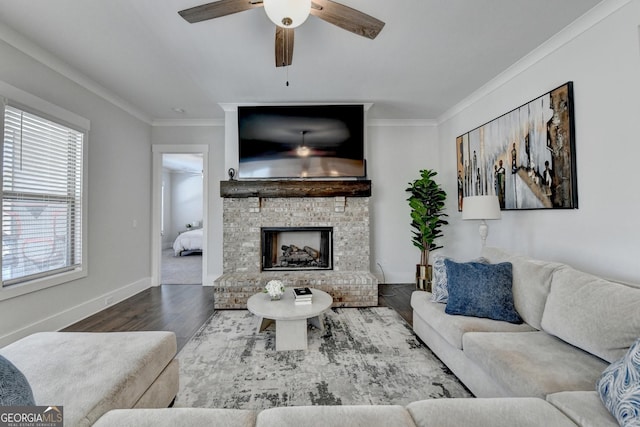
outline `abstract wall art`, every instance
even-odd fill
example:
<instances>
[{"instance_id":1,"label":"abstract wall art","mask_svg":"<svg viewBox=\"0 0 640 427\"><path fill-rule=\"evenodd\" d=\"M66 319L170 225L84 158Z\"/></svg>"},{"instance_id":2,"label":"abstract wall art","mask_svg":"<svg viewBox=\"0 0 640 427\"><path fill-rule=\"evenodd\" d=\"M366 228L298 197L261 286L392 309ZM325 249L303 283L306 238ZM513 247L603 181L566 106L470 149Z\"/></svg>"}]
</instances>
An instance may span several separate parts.
<instances>
[{"instance_id":1,"label":"abstract wall art","mask_svg":"<svg viewBox=\"0 0 640 427\"><path fill-rule=\"evenodd\" d=\"M463 197L479 195L497 195L502 210L543 209L574 209L578 207L575 152L575 129L573 103L573 82L567 83L493 120L456 138L458 195L458 210L462 211Z\"/></svg>"}]
</instances>

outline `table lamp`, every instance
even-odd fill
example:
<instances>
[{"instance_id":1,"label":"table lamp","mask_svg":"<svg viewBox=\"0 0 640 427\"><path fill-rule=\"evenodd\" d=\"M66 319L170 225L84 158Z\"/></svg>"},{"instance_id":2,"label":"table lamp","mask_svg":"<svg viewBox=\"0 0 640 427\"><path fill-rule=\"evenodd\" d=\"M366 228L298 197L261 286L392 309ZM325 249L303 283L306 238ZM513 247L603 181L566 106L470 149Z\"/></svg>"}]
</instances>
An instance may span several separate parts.
<instances>
[{"instance_id":1,"label":"table lamp","mask_svg":"<svg viewBox=\"0 0 640 427\"><path fill-rule=\"evenodd\" d=\"M462 220L481 220L479 228L479 232L482 242L483 248L486 244L486 240L488 233L488 227L486 220L501 219L501 212L498 197L493 195L483 195L479 196L471 196L463 198Z\"/></svg>"}]
</instances>

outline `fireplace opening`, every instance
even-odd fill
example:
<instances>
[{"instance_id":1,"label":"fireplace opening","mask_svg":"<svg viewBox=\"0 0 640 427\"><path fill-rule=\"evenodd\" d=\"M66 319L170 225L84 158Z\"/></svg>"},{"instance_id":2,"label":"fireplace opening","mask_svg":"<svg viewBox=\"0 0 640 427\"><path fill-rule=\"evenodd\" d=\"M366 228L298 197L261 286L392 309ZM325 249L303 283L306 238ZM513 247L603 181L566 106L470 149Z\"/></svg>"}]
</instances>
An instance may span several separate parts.
<instances>
[{"instance_id":1,"label":"fireplace opening","mask_svg":"<svg viewBox=\"0 0 640 427\"><path fill-rule=\"evenodd\" d=\"M333 228L329 227L272 227L261 229L262 251L262 271L282 270L333 270L332 241Z\"/></svg>"}]
</instances>

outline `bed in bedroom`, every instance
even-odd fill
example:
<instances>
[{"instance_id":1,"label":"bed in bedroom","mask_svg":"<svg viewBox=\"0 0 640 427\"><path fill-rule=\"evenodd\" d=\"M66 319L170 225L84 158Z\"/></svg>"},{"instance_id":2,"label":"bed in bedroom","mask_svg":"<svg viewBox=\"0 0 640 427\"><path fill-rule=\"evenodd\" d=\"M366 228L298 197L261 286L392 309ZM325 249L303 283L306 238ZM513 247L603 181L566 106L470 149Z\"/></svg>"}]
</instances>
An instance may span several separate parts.
<instances>
[{"instance_id":1,"label":"bed in bedroom","mask_svg":"<svg viewBox=\"0 0 640 427\"><path fill-rule=\"evenodd\" d=\"M173 247L175 256L179 256L184 255L195 252L202 252L203 242L203 228L191 230L179 234L175 241L174 240Z\"/></svg>"}]
</instances>

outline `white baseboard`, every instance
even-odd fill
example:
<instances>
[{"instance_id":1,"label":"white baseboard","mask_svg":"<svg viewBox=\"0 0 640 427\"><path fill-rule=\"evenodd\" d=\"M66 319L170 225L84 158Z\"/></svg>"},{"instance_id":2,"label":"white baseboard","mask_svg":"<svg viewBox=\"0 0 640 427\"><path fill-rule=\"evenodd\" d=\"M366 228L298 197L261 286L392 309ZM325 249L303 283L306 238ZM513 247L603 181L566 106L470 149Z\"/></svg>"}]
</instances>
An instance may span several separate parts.
<instances>
[{"instance_id":1,"label":"white baseboard","mask_svg":"<svg viewBox=\"0 0 640 427\"><path fill-rule=\"evenodd\" d=\"M384 275L385 282L382 281L381 275L377 274L376 275L379 279L381 283L395 284L414 283L415 281L415 272L399 271L386 271Z\"/></svg>"},{"instance_id":2,"label":"white baseboard","mask_svg":"<svg viewBox=\"0 0 640 427\"><path fill-rule=\"evenodd\" d=\"M58 331L83 319L97 313L114 304L122 301L150 287L151 285L151 277L146 277L137 281L102 295L53 315L39 320L22 328L0 337L0 348L5 346L19 339L37 332Z\"/></svg>"}]
</instances>

